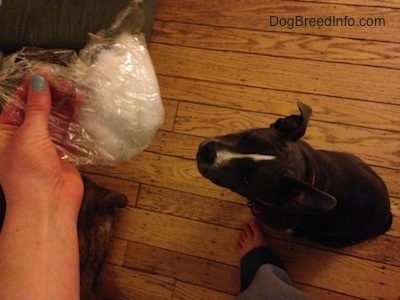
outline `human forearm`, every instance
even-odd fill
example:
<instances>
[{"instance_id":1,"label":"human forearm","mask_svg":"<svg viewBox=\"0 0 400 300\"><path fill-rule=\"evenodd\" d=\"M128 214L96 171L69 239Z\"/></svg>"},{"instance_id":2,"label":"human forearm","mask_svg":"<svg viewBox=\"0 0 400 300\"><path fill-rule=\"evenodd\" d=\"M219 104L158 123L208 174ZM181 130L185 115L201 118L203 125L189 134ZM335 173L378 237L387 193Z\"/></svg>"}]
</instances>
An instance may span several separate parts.
<instances>
[{"instance_id":1,"label":"human forearm","mask_svg":"<svg viewBox=\"0 0 400 300\"><path fill-rule=\"evenodd\" d=\"M33 211L29 208L25 210L19 206L18 210L8 210L4 222L0 237L0 299L46 299L79 299L79 258L77 226L73 219L66 220L66 215L56 213L51 214Z\"/></svg>"}]
</instances>

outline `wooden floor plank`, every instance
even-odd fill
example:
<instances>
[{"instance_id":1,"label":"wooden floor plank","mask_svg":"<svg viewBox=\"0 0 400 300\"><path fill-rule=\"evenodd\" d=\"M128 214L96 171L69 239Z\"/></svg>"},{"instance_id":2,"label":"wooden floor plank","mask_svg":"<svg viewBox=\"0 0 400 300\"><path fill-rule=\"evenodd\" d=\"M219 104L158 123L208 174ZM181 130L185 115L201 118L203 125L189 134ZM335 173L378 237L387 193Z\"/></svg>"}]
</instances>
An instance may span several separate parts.
<instances>
[{"instance_id":1,"label":"wooden floor plank","mask_svg":"<svg viewBox=\"0 0 400 300\"><path fill-rule=\"evenodd\" d=\"M103 267L99 281L99 294L102 298L101 299L113 300L130 299L143 299L166 300L172 298L175 280L164 276L150 274L125 268L107 263Z\"/></svg>"},{"instance_id":2,"label":"wooden floor plank","mask_svg":"<svg viewBox=\"0 0 400 300\"><path fill-rule=\"evenodd\" d=\"M157 153L144 152L134 158L117 167L83 167L84 170L97 174L101 174L156 186L165 187L165 188L172 187L176 190L187 192L214 198L222 198L228 201L243 203L243 199L239 196L225 189L208 183L210 182L201 176L197 169L196 164L193 160L182 159L174 157L157 154Z\"/></svg>"},{"instance_id":3,"label":"wooden floor plank","mask_svg":"<svg viewBox=\"0 0 400 300\"><path fill-rule=\"evenodd\" d=\"M323 1L327 3L337 4L358 5L376 7L377 7L400 8L400 4L398 1L394 0L366 0L360 1L340 0L330 0L326 1ZM313 2L318 3L322 1L317 0L299 0L297 1L306 2Z\"/></svg>"},{"instance_id":4,"label":"wooden floor plank","mask_svg":"<svg viewBox=\"0 0 400 300\"><path fill-rule=\"evenodd\" d=\"M360 101L348 99L284 91L279 91L262 88L245 87L238 85L185 78L178 78L166 76L159 76L159 81L164 97L176 100L182 102L189 102L201 104L205 104L247 111L251 111L281 116L290 111L295 112L296 108L295 104L298 100L308 105L313 109L312 120L324 121L337 124L341 124L394 131L399 131L400 125L400 106L391 104L384 103ZM265 126L269 125L266 119ZM380 101L377 97L376 101Z\"/></svg>"},{"instance_id":5,"label":"wooden floor plank","mask_svg":"<svg viewBox=\"0 0 400 300\"><path fill-rule=\"evenodd\" d=\"M207 299L230 300L235 300L237 297L230 294L220 292L202 287L197 286L183 282L178 281L176 284L173 297L172 299L177 300L190 300Z\"/></svg>"},{"instance_id":6,"label":"wooden floor plank","mask_svg":"<svg viewBox=\"0 0 400 300\"><path fill-rule=\"evenodd\" d=\"M400 194L399 184L400 182L400 171L398 170L383 168L377 167L373 167L374 171L377 172L378 175L382 177L385 182L391 196L397 198L392 198L392 203L393 207L397 207L397 211L399 212L399 208L400 204L399 200ZM396 215L400 215L398 212Z\"/></svg>"},{"instance_id":7,"label":"wooden floor plank","mask_svg":"<svg viewBox=\"0 0 400 300\"><path fill-rule=\"evenodd\" d=\"M299 289L309 295L314 299L329 300L359 300L360 298L334 292L335 291L326 290L305 285L296 283L294 283L293 286Z\"/></svg>"},{"instance_id":8,"label":"wooden floor plank","mask_svg":"<svg viewBox=\"0 0 400 300\"><path fill-rule=\"evenodd\" d=\"M110 263L114 265L122 266L123 264L124 259L128 242L127 240L112 238L110 247L107 255L106 262Z\"/></svg>"},{"instance_id":9,"label":"wooden floor plank","mask_svg":"<svg viewBox=\"0 0 400 300\"><path fill-rule=\"evenodd\" d=\"M120 238L161 248L175 251L183 254L195 256L200 258L209 259L225 264L235 266L239 266L239 260L235 252L236 248L237 231L229 228L204 223L133 208L127 207L121 214L116 225L115 236Z\"/></svg>"},{"instance_id":10,"label":"wooden floor plank","mask_svg":"<svg viewBox=\"0 0 400 300\"><path fill-rule=\"evenodd\" d=\"M231 28L224 28L213 26L200 26L196 24L186 24L183 27L181 23L156 21L153 28L154 33L152 42L171 45L179 44L184 46L218 50L223 51L231 51L274 56L344 63L392 68L400 69L400 58L398 54L398 44L392 43L344 38L298 34L290 32L263 32L250 30Z\"/></svg>"},{"instance_id":11,"label":"wooden floor plank","mask_svg":"<svg viewBox=\"0 0 400 300\"><path fill-rule=\"evenodd\" d=\"M285 91L309 93L316 95L323 95L389 103L399 103L400 88L398 84L400 76L400 70L381 68L378 73L376 68L367 66L358 66L336 63L330 63L296 59L264 56L259 55L199 49L158 44L152 43L150 47L157 74L227 83Z\"/></svg>"},{"instance_id":12,"label":"wooden floor plank","mask_svg":"<svg viewBox=\"0 0 400 300\"><path fill-rule=\"evenodd\" d=\"M400 245L400 238L398 235L395 237L388 235L380 235L379 237L368 240L363 243L342 249L335 249L334 252L348 255L360 258L362 258L385 264L394 265L392 266L400 267L400 257L395 253Z\"/></svg>"},{"instance_id":13,"label":"wooden floor plank","mask_svg":"<svg viewBox=\"0 0 400 300\"><path fill-rule=\"evenodd\" d=\"M292 32L314 35L319 35L394 42L400 42L400 29L398 25L398 10L394 8L373 7L354 5L345 5L325 3L318 3L291 1L283 1L275 0L269 1L245 0L234 2L227 0L218 1L218 5L207 1L198 2L194 0L187 1L171 0L169 1L160 1L157 16L158 20L208 25L232 28L244 28L249 30ZM333 22L330 26L301 26L293 28L286 26L279 27L270 22L270 15L288 19L300 16L307 18L326 18L330 16L344 19L337 23ZM384 26L362 27L357 25L360 18L385 18ZM331 26L336 24L351 25L344 22L345 15L355 20L355 26Z\"/></svg>"},{"instance_id":14,"label":"wooden floor plank","mask_svg":"<svg viewBox=\"0 0 400 300\"><path fill-rule=\"evenodd\" d=\"M174 190L146 185L142 185L138 201L137 207L143 209L181 217L217 225L238 229L242 229L252 218L250 211L246 205L222 200Z\"/></svg>"},{"instance_id":15,"label":"wooden floor plank","mask_svg":"<svg viewBox=\"0 0 400 300\"><path fill-rule=\"evenodd\" d=\"M369 299L381 297L389 299L395 295L399 295L398 284L400 277L400 267L370 261L348 256L339 256L334 253L295 244L278 240L270 239L269 242L272 248L277 250L281 254L294 281L308 284L325 289L333 290L348 295ZM116 235L122 238L139 243L190 256L238 267L239 263L235 249L236 238L238 231L184 219L133 209L124 212L120 219ZM153 261L157 257L163 258L157 264L164 262L175 263L174 267L169 266L169 270L176 270L179 259L167 260L158 255L150 255L148 262L154 267ZM345 278L338 276L338 272L343 269L347 270ZM348 285L348 278L357 278L357 282ZM131 252L128 248L126 256L126 263ZM164 268L160 265L156 270ZM137 258L134 254L132 259ZM144 254L139 257L143 258Z\"/></svg>"},{"instance_id":16,"label":"wooden floor plank","mask_svg":"<svg viewBox=\"0 0 400 300\"><path fill-rule=\"evenodd\" d=\"M173 130L178 102L176 101L171 100L167 99L163 99L163 104L165 112L164 122L161 128L161 129L166 130Z\"/></svg>"},{"instance_id":17,"label":"wooden floor plank","mask_svg":"<svg viewBox=\"0 0 400 300\"><path fill-rule=\"evenodd\" d=\"M199 258L194 256L156 247L154 247L140 243L130 242L128 245L125 265L137 269L158 274L196 285L205 287L209 289L224 291L228 293L235 294L239 293L239 268L216 262L212 262L206 259ZM157 263L155 268L154 262Z\"/></svg>"},{"instance_id":18,"label":"wooden floor plank","mask_svg":"<svg viewBox=\"0 0 400 300\"><path fill-rule=\"evenodd\" d=\"M159 153L158 154L173 156L186 159L195 160L197 151L200 143L205 139L201 137L178 133L165 131L161 130L157 132L156 137L146 150L149 152Z\"/></svg>"},{"instance_id":19,"label":"wooden floor plank","mask_svg":"<svg viewBox=\"0 0 400 300\"><path fill-rule=\"evenodd\" d=\"M279 248L279 252L284 258L288 260L287 265L288 271L292 278L302 278L301 280L311 285L333 290L349 295L366 299L397 299L400 295L397 282L400 280L400 267L393 267L379 263L371 263L365 260L360 260L348 257L331 255L326 252L321 252L308 248L294 248L278 246L273 246ZM346 270L346 276L340 276L341 270Z\"/></svg>"}]
</instances>

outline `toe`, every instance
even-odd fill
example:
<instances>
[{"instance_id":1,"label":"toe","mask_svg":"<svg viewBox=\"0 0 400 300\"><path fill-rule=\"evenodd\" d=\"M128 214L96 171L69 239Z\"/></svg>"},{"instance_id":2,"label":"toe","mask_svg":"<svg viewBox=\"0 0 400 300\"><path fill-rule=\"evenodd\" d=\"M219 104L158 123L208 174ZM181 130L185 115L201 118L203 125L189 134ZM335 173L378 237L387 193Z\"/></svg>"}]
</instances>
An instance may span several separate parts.
<instances>
[{"instance_id":1,"label":"toe","mask_svg":"<svg viewBox=\"0 0 400 300\"><path fill-rule=\"evenodd\" d=\"M255 220L251 220L253 221L249 222L249 227L252 232L252 235L258 236L263 234L262 231L260 224Z\"/></svg>"}]
</instances>

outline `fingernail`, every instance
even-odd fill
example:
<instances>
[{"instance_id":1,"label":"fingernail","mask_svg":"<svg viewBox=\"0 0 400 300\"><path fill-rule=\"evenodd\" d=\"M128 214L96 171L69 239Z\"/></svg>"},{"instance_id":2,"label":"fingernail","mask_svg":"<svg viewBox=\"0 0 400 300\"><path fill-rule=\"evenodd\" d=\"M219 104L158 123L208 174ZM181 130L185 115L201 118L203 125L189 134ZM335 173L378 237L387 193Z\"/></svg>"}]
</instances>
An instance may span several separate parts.
<instances>
[{"instance_id":1,"label":"fingernail","mask_svg":"<svg viewBox=\"0 0 400 300\"><path fill-rule=\"evenodd\" d=\"M46 82L44 78L45 77L43 77L39 75L33 75L31 78L31 83L30 83L32 91L41 91L45 90L46 86Z\"/></svg>"}]
</instances>

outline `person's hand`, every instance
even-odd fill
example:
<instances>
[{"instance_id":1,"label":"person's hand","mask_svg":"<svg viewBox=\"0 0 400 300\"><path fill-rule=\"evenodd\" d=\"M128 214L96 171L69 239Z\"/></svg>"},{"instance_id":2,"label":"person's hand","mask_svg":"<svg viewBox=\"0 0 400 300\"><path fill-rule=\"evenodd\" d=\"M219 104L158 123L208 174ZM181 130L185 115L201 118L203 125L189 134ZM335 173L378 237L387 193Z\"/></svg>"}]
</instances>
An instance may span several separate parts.
<instances>
[{"instance_id":1,"label":"person's hand","mask_svg":"<svg viewBox=\"0 0 400 300\"><path fill-rule=\"evenodd\" d=\"M83 196L83 184L79 172L66 160L61 160L58 152L49 135L48 122L51 111L52 100L49 86L42 76L34 75L31 79L27 79L20 87L15 95L21 101L26 101L26 106L24 114L12 103L6 106L0 116L0 183L4 191L7 203L7 210L15 211L20 210L21 206L37 212L52 214L56 212L76 221ZM16 125L13 117L22 115L24 119L22 125Z\"/></svg>"},{"instance_id":2,"label":"person's hand","mask_svg":"<svg viewBox=\"0 0 400 300\"><path fill-rule=\"evenodd\" d=\"M62 160L49 135L49 119L52 105L51 92L49 86L43 77L35 75L22 84L14 96L14 100L7 104L0 116L0 184L6 197L6 212L0 238L0 299L24 299L28 296L33 299L79 299L79 254L77 222L83 195L83 182L79 173L67 160ZM21 110L17 104L21 102L25 109Z\"/></svg>"}]
</instances>

